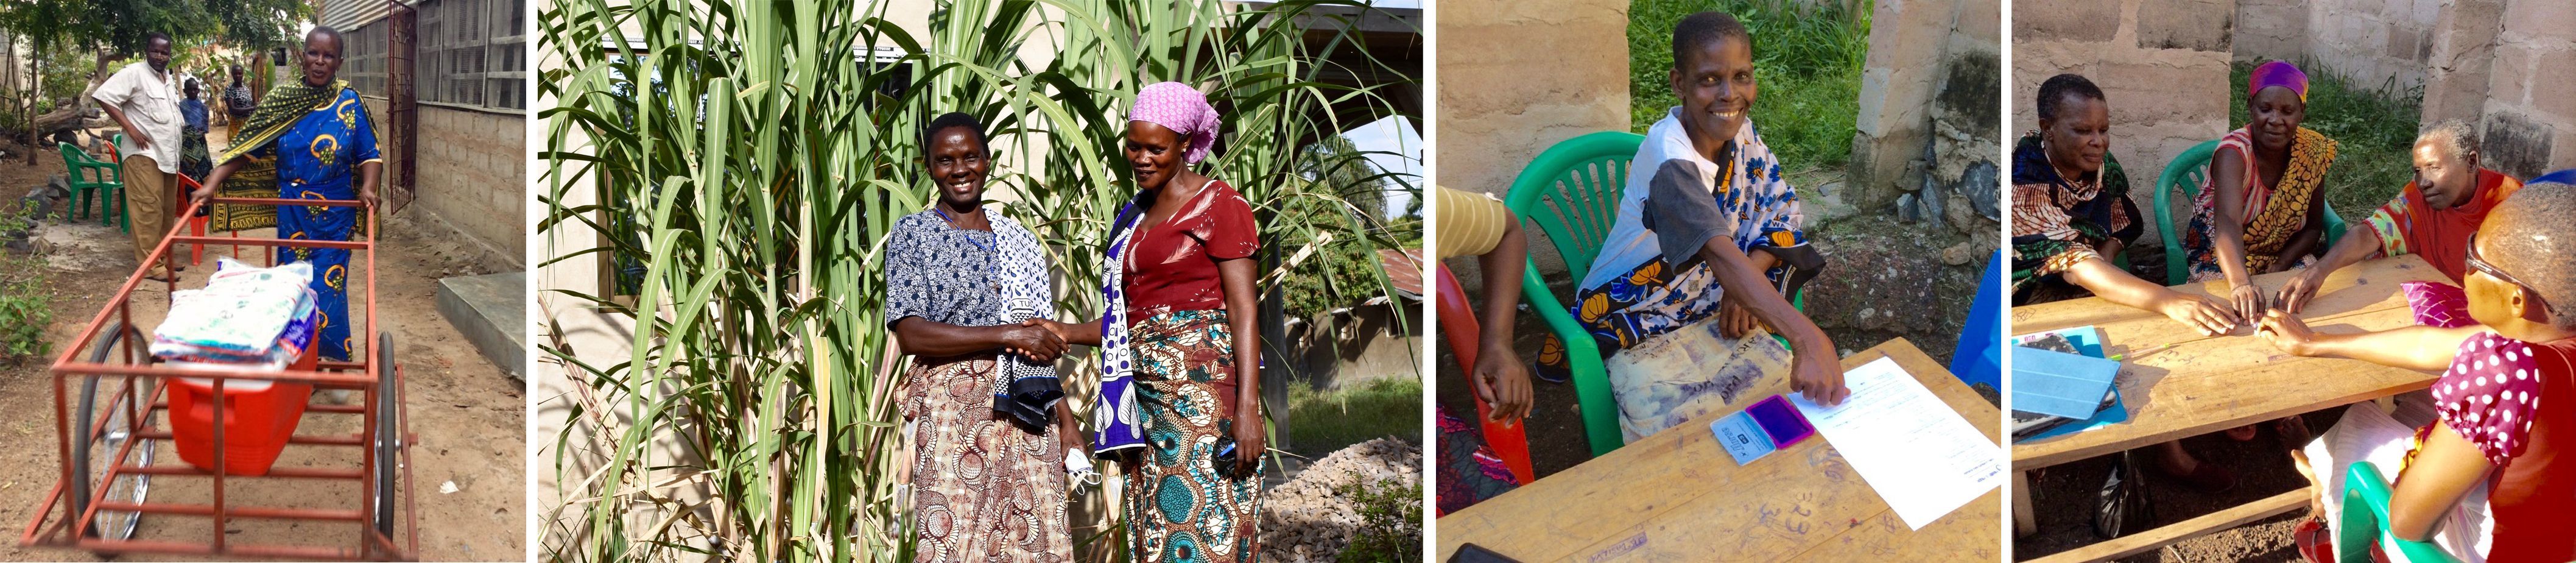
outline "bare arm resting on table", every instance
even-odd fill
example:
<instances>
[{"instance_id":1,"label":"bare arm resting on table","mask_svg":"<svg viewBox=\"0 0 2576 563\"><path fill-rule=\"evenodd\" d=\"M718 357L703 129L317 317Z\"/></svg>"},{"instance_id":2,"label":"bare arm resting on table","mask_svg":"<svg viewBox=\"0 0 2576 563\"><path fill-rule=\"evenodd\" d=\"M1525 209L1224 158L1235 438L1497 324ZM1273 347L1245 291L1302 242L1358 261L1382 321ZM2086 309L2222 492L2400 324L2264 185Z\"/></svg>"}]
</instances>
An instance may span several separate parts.
<instances>
[{"instance_id":1,"label":"bare arm resting on table","mask_svg":"<svg viewBox=\"0 0 2576 563\"><path fill-rule=\"evenodd\" d=\"M2465 339L2490 330L2482 325L2447 328L2424 326L2412 326L2383 331L2352 334L2330 334L2314 332L2295 316L2276 310L2266 314L2256 333L2279 349L2300 356L2335 356L2361 360L2388 366L2427 371L2448 369Z\"/></svg>"},{"instance_id":2,"label":"bare arm resting on table","mask_svg":"<svg viewBox=\"0 0 2576 563\"><path fill-rule=\"evenodd\" d=\"M2264 296L2251 280L2253 274L2247 270L2243 231L2246 212L2243 199L2249 165L2243 152L2222 149L2215 154L2209 168L2212 186L2215 190L2213 215L2210 220L2213 238L2212 253L2230 286L2229 299L2240 319L2258 318L2265 307Z\"/></svg>"},{"instance_id":3,"label":"bare arm resting on table","mask_svg":"<svg viewBox=\"0 0 2576 563\"><path fill-rule=\"evenodd\" d=\"M2200 331L2203 335L2217 335L2232 331L2240 322L2234 311L2216 300L2180 292L2142 280L2117 268L2101 258L2095 257L2077 262L2062 275L2066 281L2086 289L2106 301L2159 313Z\"/></svg>"},{"instance_id":4,"label":"bare arm resting on table","mask_svg":"<svg viewBox=\"0 0 2576 563\"><path fill-rule=\"evenodd\" d=\"M1761 272L1755 269L1749 257L1735 248L1733 241L1723 238L1710 238L1699 253L1699 258L1707 262L1714 276L1728 295L1737 296L1754 317L1769 326L1780 328L1794 349L1790 377L1792 389L1805 395L1808 400L1830 406L1838 403L1850 393L1843 385L1841 369L1831 341L1812 321L1799 312L1782 296L1774 292Z\"/></svg>"},{"instance_id":5,"label":"bare arm resting on table","mask_svg":"<svg viewBox=\"0 0 2576 563\"><path fill-rule=\"evenodd\" d=\"M2348 230L2345 236L2335 242L2318 262L2294 275L2284 282L2278 297L2281 307L2291 314L2300 313L2322 285L2327 276L2337 270L2360 262L2374 255L2380 246L2379 236L2373 229L2357 228Z\"/></svg>"}]
</instances>

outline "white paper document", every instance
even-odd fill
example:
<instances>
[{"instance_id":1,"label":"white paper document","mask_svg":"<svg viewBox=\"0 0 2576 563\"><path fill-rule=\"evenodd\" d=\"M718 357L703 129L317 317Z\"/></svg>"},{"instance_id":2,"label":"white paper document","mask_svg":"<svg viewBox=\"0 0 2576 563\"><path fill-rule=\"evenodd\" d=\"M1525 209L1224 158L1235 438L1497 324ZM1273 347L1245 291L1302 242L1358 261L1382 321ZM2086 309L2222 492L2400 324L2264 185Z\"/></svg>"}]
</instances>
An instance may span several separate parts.
<instances>
[{"instance_id":1,"label":"white paper document","mask_svg":"<svg viewBox=\"0 0 2576 563\"><path fill-rule=\"evenodd\" d=\"M1803 395L1790 394L1790 400L1828 442L1910 528L1917 530L1998 486L2007 475L2001 449L1891 359L1881 358L1845 373L1844 383L1851 393L1840 405L1828 408L1807 401Z\"/></svg>"}]
</instances>

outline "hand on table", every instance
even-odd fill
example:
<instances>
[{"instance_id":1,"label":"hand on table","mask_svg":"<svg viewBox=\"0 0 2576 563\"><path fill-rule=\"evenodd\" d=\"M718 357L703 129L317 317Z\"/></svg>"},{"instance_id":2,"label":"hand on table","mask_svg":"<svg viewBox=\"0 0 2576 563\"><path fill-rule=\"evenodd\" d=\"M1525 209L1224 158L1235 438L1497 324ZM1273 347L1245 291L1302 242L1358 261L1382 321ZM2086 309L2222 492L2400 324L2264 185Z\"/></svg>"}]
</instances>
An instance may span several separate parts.
<instances>
[{"instance_id":1,"label":"hand on table","mask_svg":"<svg viewBox=\"0 0 2576 563\"><path fill-rule=\"evenodd\" d=\"M1478 384L1475 388L1478 397L1489 405L1486 422L1503 422L1508 425L1517 423L1531 412L1532 394L1529 370L1507 347L1487 346L1474 369L1473 378Z\"/></svg>"},{"instance_id":2,"label":"hand on table","mask_svg":"<svg viewBox=\"0 0 2576 563\"><path fill-rule=\"evenodd\" d=\"M1827 406L1835 406L1849 395L1849 390L1843 385L1843 374L1839 366L1839 361L1826 351L1799 350L1792 358L1790 383L1793 391L1803 394L1808 401Z\"/></svg>"},{"instance_id":3,"label":"hand on table","mask_svg":"<svg viewBox=\"0 0 2576 563\"><path fill-rule=\"evenodd\" d=\"M2230 299L2237 319L2242 320L2259 319L2268 307L2266 296L2258 285L2249 281L2248 283L2236 284L2230 289Z\"/></svg>"},{"instance_id":4,"label":"hand on table","mask_svg":"<svg viewBox=\"0 0 2576 563\"><path fill-rule=\"evenodd\" d=\"M2182 294L2157 307L2159 312L2172 319L2195 329L2207 336L2226 334L2240 324L2241 320L2228 304L2213 298L2190 294Z\"/></svg>"},{"instance_id":5,"label":"hand on table","mask_svg":"<svg viewBox=\"0 0 2576 563\"><path fill-rule=\"evenodd\" d=\"M2301 313L2306 305L2315 295L2330 272L2318 267L2311 267L2300 271L2288 278L2278 293L2277 304L2279 308L2293 314Z\"/></svg>"},{"instance_id":6,"label":"hand on table","mask_svg":"<svg viewBox=\"0 0 2576 563\"><path fill-rule=\"evenodd\" d=\"M2267 313L2261 320L2256 334L2280 350L2298 356L2314 356L2314 333L2297 317L2277 309Z\"/></svg>"}]
</instances>

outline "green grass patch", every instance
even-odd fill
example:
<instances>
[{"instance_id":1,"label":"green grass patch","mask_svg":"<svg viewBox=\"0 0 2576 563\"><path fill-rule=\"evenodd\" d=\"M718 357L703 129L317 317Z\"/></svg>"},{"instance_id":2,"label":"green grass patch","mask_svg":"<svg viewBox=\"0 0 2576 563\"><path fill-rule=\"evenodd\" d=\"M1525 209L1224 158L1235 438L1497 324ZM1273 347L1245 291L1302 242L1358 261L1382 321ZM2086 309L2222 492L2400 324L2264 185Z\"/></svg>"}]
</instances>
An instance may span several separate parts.
<instances>
[{"instance_id":1,"label":"green grass patch","mask_svg":"<svg viewBox=\"0 0 2576 563\"><path fill-rule=\"evenodd\" d=\"M2422 98L2421 88L2398 90L2388 84L2378 88L2361 88L2325 71L2319 65L2301 64L2303 70L2311 69L2306 116L2301 124L2339 142L2337 157L2326 177L2324 187L2329 206L2349 224L2365 220L2373 208L2392 200L2413 177L2410 151L2419 128ZM2247 101L2240 91L2231 91L2230 128L2242 128L2249 122ZM2230 85L2246 84L2255 65L2250 63L2233 64Z\"/></svg>"},{"instance_id":2,"label":"green grass patch","mask_svg":"<svg viewBox=\"0 0 2576 563\"><path fill-rule=\"evenodd\" d=\"M1723 0L1719 1L1639 0L1632 3L1627 34L1631 60L1632 132L1643 133L1678 103L1669 86L1672 29L1679 20L1694 12L1713 10L1731 14L1744 24L1753 38L1758 94L1751 109L1757 129L1788 169L1838 168L1850 159L1863 66L1867 54L1872 2L1865 0L1848 10L1839 2L1825 2L1812 6L1781 0Z\"/></svg>"},{"instance_id":3,"label":"green grass patch","mask_svg":"<svg viewBox=\"0 0 2576 563\"><path fill-rule=\"evenodd\" d=\"M1318 456L1373 439L1395 436L1416 444L1421 444L1423 382L1419 378L1389 377L1320 392L1305 381L1291 383L1289 406L1290 442L1294 451L1302 455Z\"/></svg>"}]
</instances>

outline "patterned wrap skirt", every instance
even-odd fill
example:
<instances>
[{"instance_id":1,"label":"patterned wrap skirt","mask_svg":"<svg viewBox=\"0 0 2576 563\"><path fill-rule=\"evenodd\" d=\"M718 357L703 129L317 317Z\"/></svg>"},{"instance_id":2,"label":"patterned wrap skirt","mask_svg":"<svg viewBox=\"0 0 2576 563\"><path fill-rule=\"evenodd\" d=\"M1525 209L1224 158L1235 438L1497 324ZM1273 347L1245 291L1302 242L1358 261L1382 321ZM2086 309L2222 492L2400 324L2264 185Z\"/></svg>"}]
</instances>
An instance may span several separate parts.
<instances>
[{"instance_id":1,"label":"patterned wrap skirt","mask_svg":"<svg viewBox=\"0 0 2576 563\"><path fill-rule=\"evenodd\" d=\"M1056 425L1047 425L1042 434L1027 431L992 409L992 384L999 370L992 354L944 358L915 358L910 371L904 415L914 422L912 470L916 563L986 562L1059 562L1073 559L1062 446Z\"/></svg>"},{"instance_id":2,"label":"patterned wrap skirt","mask_svg":"<svg viewBox=\"0 0 2576 563\"><path fill-rule=\"evenodd\" d=\"M1130 523L1130 547L1136 561L1147 563L1256 562L1261 483L1260 472L1241 478L1230 477L1214 463L1220 438L1230 438L1233 399L1235 392L1233 344L1225 310L1172 311L1135 322L1130 333L1137 364L1134 387L1146 446L1135 462L1125 464L1125 513ZM1260 452L1242 451L1237 455L1256 455Z\"/></svg>"}]
</instances>

